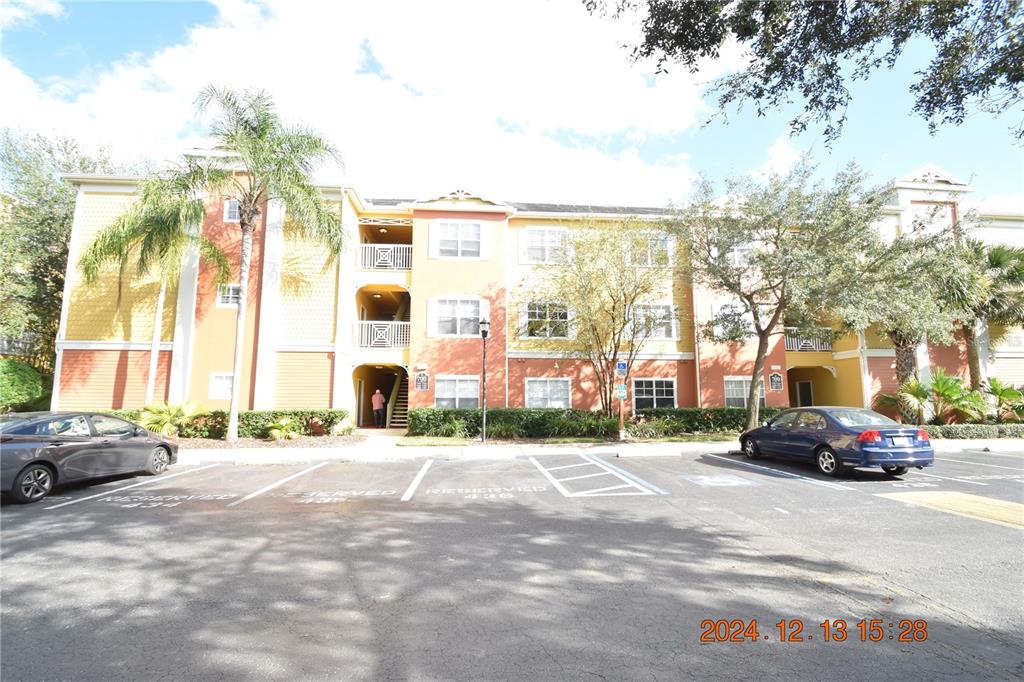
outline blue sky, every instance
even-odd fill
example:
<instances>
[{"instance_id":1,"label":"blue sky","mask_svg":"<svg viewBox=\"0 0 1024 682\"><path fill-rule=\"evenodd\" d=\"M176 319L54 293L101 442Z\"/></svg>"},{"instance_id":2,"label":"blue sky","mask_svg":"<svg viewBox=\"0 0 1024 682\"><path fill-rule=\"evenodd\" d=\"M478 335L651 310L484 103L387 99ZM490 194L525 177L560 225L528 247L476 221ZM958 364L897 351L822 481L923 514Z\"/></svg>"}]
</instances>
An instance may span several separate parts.
<instances>
[{"instance_id":1,"label":"blue sky","mask_svg":"<svg viewBox=\"0 0 1024 682\"><path fill-rule=\"evenodd\" d=\"M526 2L502 24L515 34L515 20L529 33L542 17L552 30L575 31L580 50L547 50L542 57L526 51L534 42L530 35L489 50L496 37L450 49L445 44L488 19L485 11L476 19L457 5L463 20L447 34L418 18L414 4L375 15L368 9L310 14L284 2L255 7L244 0L205 2L79 2L48 6L26 6L25 17L6 21L0 45L7 91L26 92L24 110L4 119L4 125L39 126L158 159L202 141L190 110L190 96L207 81L267 87L285 112L329 134L346 158L345 177L370 193L392 195L428 192L434 180L482 186L504 199L650 203L681 198L698 172L719 179L729 172L747 174L773 161L782 166L808 150L826 173L855 160L880 182L931 162L973 183L982 195L1012 202L1024 197L1024 154L1009 132L1010 119L974 114L960 127L945 127L931 137L925 121L911 113L913 71L926 63L929 46L917 43L892 72L879 71L869 81L852 84L853 98L842 137L828 150L817 129L787 139L787 124L798 108L757 117L752 107L701 127L715 104L684 73L653 77L653 65L630 65L619 44L631 35L628 24L596 20L578 8ZM262 53L254 61L240 58L251 45Z\"/></svg>"}]
</instances>

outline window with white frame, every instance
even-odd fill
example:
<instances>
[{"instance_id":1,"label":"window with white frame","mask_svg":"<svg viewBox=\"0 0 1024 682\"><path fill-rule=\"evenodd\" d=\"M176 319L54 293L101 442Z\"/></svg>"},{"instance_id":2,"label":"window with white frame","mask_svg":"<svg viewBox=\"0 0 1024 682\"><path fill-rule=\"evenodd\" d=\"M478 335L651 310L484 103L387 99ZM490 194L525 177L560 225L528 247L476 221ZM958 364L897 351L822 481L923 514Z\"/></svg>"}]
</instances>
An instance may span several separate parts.
<instances>
[{"instance_id":1,"label":"window with white frame","mask_svg":"<svg viewBox=\"0 0 1024 682\"><path fill-rule=\"evenodd\" d=\"M233 375L229 372L223 373L211 373L209 383L208 398L218 400L230 400L232 396Z\"/></svg>"},{"instance_id":2,"label":"window with white frame","mask_svg":"<svg viewBox=\"0 0 1024 682\"><path fill-rule=\"evenodd\" d=\"M654 304L640 304L632 307L632 323L637 326L637 336L645 336L650 339L678 339L678 317L676 308L672 305Z\"/></svg>"},{"instance_id":3,"label":"window with white frame","mask_svg":"<svg viewBox=\"0 0 1024 682\"><path fill-rule=\"evenodd\" d=\"M637 379L633 380L633 397L634 409L667 408L672 408L676 406L675 379Z\"/></svg>"},{"instance_id":4,"label":"window with white frame","mask_svg":"<svg viewBox=\"0 0 1024 682\"><path fill-rule=\"evenodd\" d=\"M652 267L667 266L672 264L672 244L671 237L664 233L647 233L634 236L630 244L630 259L632 264L644 267Z\"/></svg>"},{"instance_id":5,"label":"window with white frame","mask_svg":"<svg viewBox=\"0 0 1024 682\"><path fill-rule=\"evenodd\" d=\"M226 308L237 307L240 303L240 298L241 290L239 284L219 284L217 292L217 307L222 308Z\"/></svg>"},{"instance_id":6,"label":"window with white frame","mask_svg":"<svg viewBox=\"0 0 1024 682\"><path fill-rule=\"evenodd\" d=\"M437 252L440 257L451 258L479 258L481 254L481 224L465 222L438 222L437 227L438 238Z\"/></svg>"},{"instance_id":7,"label":"window with white frame","mask_svg":"<svg viewBox=\"0 0 1024 682\"><path fill-rule=\"evenodd\" d=\"M435 380L435 407L442 408L477 408L479 404L480 381L478 376L448 376L438 375Z\"/></svg>"},{"instance_id":8,"label":"window with white frame","mask_svg":"<svg viewBox=\"0 0 1024 682\"><path fill-rule=\"evenodd\" d=\"M563 228L525 228L521 238L525 240L525 247L523 253L526 263L535 264L543 264L560 263L565 261L568 235L567 230Z\"/></svg>"},{"instance_id":9,"label":"window with white frame","mask_svg":"<svg viewBox=\"0 0 1024 682\"><path fill-rule=\"evenodd\" d=\"M240 207L239 200L235 199L229 199L224 202L224 209L223 222L240 222Z\"/></svg>"},{"instance_id":10,"label":"window with white frame","mask_svg":"<svg viewBox=\"0 0 1024 682\"><path fill-rule=\"evenodd\" d=\"M732 377L725 377L725 403L727 407L733 407L746 408L751 382L751 377L747 377L731 376ZM762 379L759 386L759 404L762 409L765 405L765 398L764 383Z\"/></svg>"},{"instance_id":11,"label":"window with white frame","mask_svg":"<svg viewBox=\"0 0 1024 682\"><path fill-rule=\"evenodd\" d=\"M755 249L754 242L745 242L733 246L728 252L728 259L731 265L735 267L744 267L749 264L751 255Z\"/></svg>"},{"instance_id":12,"label":"window with white frame","mask_svg":"<svg viewBox=\"0 0 1024 682\"><path fill-rule=\"evenodd\" d=\"M539 301L534 301L526 304L524 324L524 338L569 338L569 311L567 305L559 303Z\"/></svg>"},{"instance_id":13,"label":"window with white frame","mask_svg":"<svg viewBox=\"0 0 1024 682\"><path fill-rule=\"evenodd\" d=\"M1007 330L1003 336L999 340L995 351L1019 351L1024 350L1024 329L1020 328L1012 328Z\"/></svg>"},{"instance_id":14,"label":"window with white frame","mask_svg":"<svg viewBox=\"0 0 1024 682\"><path fill-rule=\"evenodd\" d=\"M569 378L529 378L525 380L526 400L526 408L571 408L571 383Z\"/></svg>"},{"instance_id":15,"label":"window with white frame","mask_svg":"<svg viewBox=\"0 0 1024 682\"><path fill-rule=\"evenodd\" d=\"M437 300L436 307L437 311L436 334L444 336L475 336L479 334L479 324L481 317L481 303L479 299L467 299L446 298Z\"/></svg>"}]
</instances>

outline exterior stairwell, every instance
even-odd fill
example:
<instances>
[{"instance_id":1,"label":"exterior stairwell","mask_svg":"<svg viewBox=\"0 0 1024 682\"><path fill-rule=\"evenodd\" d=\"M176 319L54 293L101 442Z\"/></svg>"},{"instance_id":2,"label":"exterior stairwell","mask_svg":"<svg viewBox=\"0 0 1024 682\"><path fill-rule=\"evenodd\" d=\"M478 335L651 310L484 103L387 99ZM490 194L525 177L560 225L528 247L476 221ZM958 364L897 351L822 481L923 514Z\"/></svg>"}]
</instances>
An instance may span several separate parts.
<instances>
[{"instance_id":1,"label":"exterior stairwell","mask_svg":"<svg viewBox=\"0 0 1024 682\"><path fill-rule=\"evenodd\" d=\"M408 427L408 396L409 390L408 381L408 377L403 375L400 380L398 391L391 413L389 428L400 428L404 429Z\"/></svg>"}]
</instances>

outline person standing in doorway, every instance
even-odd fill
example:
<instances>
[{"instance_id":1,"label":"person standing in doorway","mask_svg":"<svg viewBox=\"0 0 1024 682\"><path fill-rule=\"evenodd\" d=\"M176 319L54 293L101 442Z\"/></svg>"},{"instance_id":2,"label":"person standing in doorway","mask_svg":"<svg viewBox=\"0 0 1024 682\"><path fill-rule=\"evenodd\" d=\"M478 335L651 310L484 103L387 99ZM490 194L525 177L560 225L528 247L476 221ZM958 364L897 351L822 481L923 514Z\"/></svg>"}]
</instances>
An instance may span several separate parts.
<instances>
[{"instance_id":1,"label":"person standing in doorway","mask_svg":"<svg viewBox=\"0 0 1024 682\"><path fill-rule=\"evenodd\" d=\"M385 425L385 399L379 387L372 396L371 401L375 427L378 428L383 428Z\"/></svg>"}]
</instances>

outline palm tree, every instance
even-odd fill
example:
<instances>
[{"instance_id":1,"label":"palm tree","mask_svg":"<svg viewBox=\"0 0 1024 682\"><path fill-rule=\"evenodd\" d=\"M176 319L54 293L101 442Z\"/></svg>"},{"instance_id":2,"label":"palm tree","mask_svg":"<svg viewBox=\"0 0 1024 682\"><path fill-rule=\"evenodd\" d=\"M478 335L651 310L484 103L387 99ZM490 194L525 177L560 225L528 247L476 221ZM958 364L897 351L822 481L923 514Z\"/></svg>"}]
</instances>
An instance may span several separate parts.
<instances>
[{"instance_id":1,"label":"palm tree","mask_svg":"<svg viewBox=\"0 0 1024 682\"><path fill-rule=\"evenodd\" d=\"M995 404L995 413L996 421L1002 421L1006 418L1014 419L1016 415L1016 410L1024 398L1023 392L993 377L989 381L984 393L992 397Z\"/></svg>"},{"instance_id":2,"label":"palm tree","mask_svg":"<svg viewBox=\"0 0 1024 682\"><path fill-rule=\"evenodd\" d=\"M983 389L984 382L976 333L977 323L1011 326L1024 326L1024 248L1001 245L988 245L976 240L968 240L962 247L962 256L973 281L969 287L949 289L949 294L961 298L956 302L966 311L960 328L967 348L971 389L978 391Z\"/></svg>"},{"instance_id":3,"label":"palm tree","mask_svg":"<svg viewBox=\"0 0 1024 682\"><path fill-rule=\"evenodd\" d=\"M215 148L225 155L210 160L222 171L216 178L211 173L209 187L226 198L238 200L241 237L239 274L240 292L236 321L231 402L226 440L237 440L241 377L247 297L253 234L268 201L280 199L287 208L290 227L314 237L328 248L332 256L338 255L342 244L340 213L324 200L321 191L311 183L311 175L318 165L329 160L338 160L338 154L325 139L304 128L287 126L280 119L269 95L263 91L248 91L241 94L209 85L202 90L195 102L200 113L214 106L217 110L210 132L215 141Z\"/></svg>"},{"instance_id":4,"label":"palm tree","mask_svg":"<svg viewBox=\"0 0 1024 682\"><path fill-rule=\"evenodd\" d=\"M984 418L988 410L988 406L983 397L979 392L964 388L962 381L958 376L946 374L945 370L941 367L934 370L930 386L934 411L933 422L937 424L946 424L953 416L960 415L972 420L979 420Z\"/></svg>"},{"instance_id":5,"label":"palm tree","mask_svg":"<svg viewBox=\"0 0 1024 682\"><path fill-rule=\"evenodd\" d=\"M148 177L139 183L139 199L112 223L98 234L82 254L79 265L87 283L95 283L105 263L118 263L117 307L121 304L123 282L128 265L134 258L136 271L139 276L155 273L159 278L159 288L155 310L146 389L145 404L154 402L155 381L167 284L178 280L187 252L192 248L197 248L201 256L216 267L218 281L225 281L230 272L226 256L211 242L200 235L198 229L205 214L205 206L194 189L203 183L206 175L201 167L187 160L184 167Z\"/></svg>"},{"instance_id":6,"label":"palm tree","mask_svg":"<svg viewBox=\"0 0 1024 682\"><path fill-rule=\"evenodd\" d=\"M897 411L902 419L906 419L909 414L918 424L923 424L925 420L925 412L928 407L931 395L929 386L914 375L902 383L896 394L879 394L875 400L875 408L886 408Z\"/></svg>"}]
</instances>

